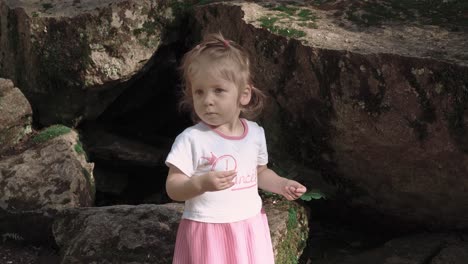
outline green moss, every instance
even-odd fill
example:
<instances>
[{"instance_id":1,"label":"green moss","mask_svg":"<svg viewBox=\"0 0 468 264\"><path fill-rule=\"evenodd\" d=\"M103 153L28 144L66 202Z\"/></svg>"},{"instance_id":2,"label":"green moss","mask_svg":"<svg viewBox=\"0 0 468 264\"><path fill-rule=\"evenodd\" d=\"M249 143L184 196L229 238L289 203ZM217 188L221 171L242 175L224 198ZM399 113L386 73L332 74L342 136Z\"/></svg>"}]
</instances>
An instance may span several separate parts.
<instances>
[{"instance_id":1,"label":"green moss","mask_svg":"<svg viewBox=\"0 0 468 264\"><path fill-rule=\"evenodd\" d=\"M301 21L308 21L315 20L316 18L316 17L312 12L311 10L307 9L301 9L297 14L297 15Z\"/></svg>"},{"instance_id":2,"label":"green moss","mask_svg":"<svg viewBox=\"0 0 468 264\"><path fill-rule=\"evenodd\" d=\"M59 136L69 133L72 129L63 125L54 125L45 129L35 136L32 140L35 143L42 143Z\"/></svg>"},{"instance_id":3,"label":"green moss","mask_svg":"<svg viewBox=\"0 0 468 264\"><path fill-rule=\"evenodd\" d=\"M276 263L287 264L297 264L299 261L299 256L295 254L302 251L305 247L308 236L307 224L300 223L299 214L297 207L299 205L288 202L290 207L288 210L287 229L287 233L283 241L280 243L278 251L279 253L277 257Z\"/></svg>"},{"instance_id":4,"label":"green moss","mask_svg":"<svg viewBox=\"0 0 468 264\"><path fill-rule=\"evenodd\" d=\"M84 155L86 161L89 161L86 151L85 151L81 142L82 141L78 141L74 146L74 149L76 153L80 155Z\"/></svg>"},{"instance_id":5,"label":"green moss","mask_svg":"<svg viewBox=\"0 0 468 264\"><path fill-rule=\"evenodd\" d=\"M153 9L149 10L149 11L147 20L143 23L141 27L133 30L133 34L139 39L139 43L144 46L149 47L153 46L153 41L152 37L156 35L160 31L158 30L162 27L162 23L160 20L160 13L159 15L156 9Z\"/></svg>"},{"instance_id":6,"label":"green moss","mask_svg":"<svg viewBox=\"0 0 468 264\"><path fill-rule=\"evenodd\" d=\"M275 23L280 19L276 17L264 16L259 19L259 23L260 22L262 27L267 29L273 33L281 35L287 37L299 38L304 36L306 35L304 31L298 30L291 28L286 28L275 25Z\"/></svg>"},{"instance_id":7,"label":"green moss","mask_svg":"<svg viewBox=\"0 0 468 264\"><path fill-rule=\"evenodd\" d=\"M295 208L291 207L288 211L288 221L287 225L288 231L290 231L298 226L297 216L297 212Z\"/></svg>"},{"instance_id":8,"label":"green moss","mask_svg":"<svg viewBox=\"0 0 468 264\"><path fill-rule=\"evenodd\" d=\"M85 152L82 146L82 143L78 141L74 146L74 149L76 153L82 155L80 154L85 154Z\"/></svg>"},{"instance_id":9,"label":"green moss","mask_svg":"<svg viewBox=\"0 0 468 264\"><path fill-rule=\"evenodd\" d=\"M313 20L317 19L310 9L302 9L294 6L288 5L268 5L269 10L278 11L280 12L270 16L262 16L259 20L261 27L265 28L273 33L287 37L294 38L299 38L303 37L307 34L302 30L293 28L292 24L296 24L302 27L304 26L308 28L315 28L317 27ZM281 23L281 26L277 25Z\"/></svg>"},{"instance_id":10,"label":"green moss","mask_svg":"<svg viewBox=\"0 0 468 264\"><path fill-rule=\"evenodd\" d=\"M279 28L277 32L279 34L287 37L298 38L304 37L306 34L305 32L301 30L297 30L292 28L289 29L285 28Z\"/></svg>"},{"instance_id":11,"label":"green moss","mask_svg":"<svg viewBox=\"0 0 468 264\"><path fill-rule=\"evenodd\" d=\"M283 12L291 16L295 15L295 14L299 8L291 6L281 5L271 8L274 10Z\"/></svg>"},{"instance_id":12,"label":"green moss","mask_svg":"<svg viewBox=\"0 0 468 264\"><path fill-rule=\"evenodd\" d=\"M260 22L262 27L269 29L273 27L274 25L278 20L278 18L276 17L266 16L264 16L260 18L259 21Z\"/></svg>"}]
</instances>

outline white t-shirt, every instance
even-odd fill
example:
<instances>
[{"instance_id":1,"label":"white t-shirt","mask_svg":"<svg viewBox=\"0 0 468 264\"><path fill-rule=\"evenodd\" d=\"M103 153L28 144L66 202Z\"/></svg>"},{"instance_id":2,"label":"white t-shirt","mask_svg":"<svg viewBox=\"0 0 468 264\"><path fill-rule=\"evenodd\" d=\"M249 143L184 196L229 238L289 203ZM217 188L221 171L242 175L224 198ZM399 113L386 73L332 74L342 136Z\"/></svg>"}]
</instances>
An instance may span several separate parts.
<instances>
[{"instance_id":1,"label":"white t-shirt","mask_svg":"<svg viewBox=\"0 0 468 264\"><path fill-rule=\"evenodd\" d=\"M238 137L230 137L222 134L202 122L186 129L178 135L166 160L167 165L171 164L179 169L189 177L196 177L211 171L221 171L236 170L238 175L234 179L235 185L225 190L205 193L185 201L185 208L182 218L203 222L216 223L226 223L239 221L247 219L259 213L263 204L258 193L257 166L268 164L268 156L264 131L257 123L241 119L244 129L244 134Z\"/></svg>"}]
</instances>

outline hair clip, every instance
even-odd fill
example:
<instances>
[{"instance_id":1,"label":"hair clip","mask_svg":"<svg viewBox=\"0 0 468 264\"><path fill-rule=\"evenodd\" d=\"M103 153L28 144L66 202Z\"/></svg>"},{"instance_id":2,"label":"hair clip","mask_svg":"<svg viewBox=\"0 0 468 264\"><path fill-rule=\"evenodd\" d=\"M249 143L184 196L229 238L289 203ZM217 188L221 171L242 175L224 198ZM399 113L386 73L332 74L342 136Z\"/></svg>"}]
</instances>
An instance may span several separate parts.
<instances>
[{"instance_id":1,"label":"hair clip","mask_svg":"<svg viewBox=\"0 0 468 264\"><path fill-rule=\"evenodd\" d=\"M223 40L223 43L226 48L229 47L229 41L227 40Z\"/></svg>"}]
</instances>

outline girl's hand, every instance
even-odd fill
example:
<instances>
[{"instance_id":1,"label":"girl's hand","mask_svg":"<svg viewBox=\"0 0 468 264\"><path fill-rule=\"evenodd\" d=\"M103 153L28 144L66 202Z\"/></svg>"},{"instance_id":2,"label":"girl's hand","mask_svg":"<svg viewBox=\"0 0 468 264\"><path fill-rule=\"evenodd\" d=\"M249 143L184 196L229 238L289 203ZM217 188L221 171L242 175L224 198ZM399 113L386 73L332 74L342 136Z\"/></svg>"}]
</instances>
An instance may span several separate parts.
<instances>
[{"instance_id":1,"label":"girl's hand","mask_svg":"<svg viewBox=\"0 0 468 264\"><path fill-rule=\"evenodd\" d=\"M234 170L230 170L232 171L211 171L205 174L200 176L201 184L203 191L218 191L226 189L231 187L235 184L232 180L237 176L237 172Z\"/></svg>"},{"instance_id":2,"label":"girl's hand","mask_svg":"<svg viewBox=\"0 0 468 264\"><path fill-rule=\"evenodd\" d=\"M307 190L306 187L296 181L292 180L287 180L284 187L283 186L283 191L282 195L288 200L295 200L302 196Z\"/></svg>"}]
</instances>

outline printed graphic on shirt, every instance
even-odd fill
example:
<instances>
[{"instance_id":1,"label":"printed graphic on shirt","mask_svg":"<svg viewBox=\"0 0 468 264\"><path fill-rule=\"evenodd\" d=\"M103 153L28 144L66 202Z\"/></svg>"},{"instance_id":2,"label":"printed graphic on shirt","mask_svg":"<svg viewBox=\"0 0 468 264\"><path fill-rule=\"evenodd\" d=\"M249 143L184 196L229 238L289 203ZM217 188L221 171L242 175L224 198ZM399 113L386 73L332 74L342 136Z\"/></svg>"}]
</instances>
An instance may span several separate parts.
<instances>
[{"instance_id":1,"label":"printed graphic on shirt","mask_svg":"<svg viewBox=\"0 0 468 264\"><path fill-rule=\"evenodd\" d=\"M211 156L207 157L205 156L201 158L198 164L200 164L198 169L206 171L222 171L237 170L237 161L233 156L228 154L217 157L212 151ZM257 186L257 172L255 167L251 171L238 171L238 175L233 180L235 184L231 189L231 191L237 191L255 187Z\"/></svg>"},{"instance_id":2,"label":"printed graphic on shirt","mask_svg":"<svg viewBox=\"0 0 468 264\"><path fill-rule=\"evenodd\" d=\"M235 158L231 155L223 155L218 158L216 155L211 152L211 157L201 157L202 161L202 166L210 166L210 170L213 171L223 171L236 170L237 168L237 162Z\"/></svg>"}]
</instances>

